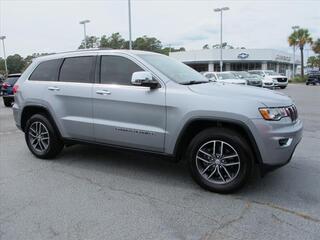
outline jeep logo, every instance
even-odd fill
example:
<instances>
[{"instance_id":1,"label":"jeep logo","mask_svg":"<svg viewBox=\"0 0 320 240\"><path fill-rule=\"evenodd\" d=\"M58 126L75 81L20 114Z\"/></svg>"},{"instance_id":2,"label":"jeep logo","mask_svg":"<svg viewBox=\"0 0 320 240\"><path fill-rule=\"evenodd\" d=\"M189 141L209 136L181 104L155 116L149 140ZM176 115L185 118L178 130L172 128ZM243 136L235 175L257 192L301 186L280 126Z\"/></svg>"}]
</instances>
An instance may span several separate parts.
<instances>
[{"instance_id":1,"label":"jeep logo","mask_svg":"<svg viewBox=\"0 0 320 240\"><path fill-rule=\"evenodd\" d=\"M238 53L238 58L241 59L245 59L249 57L249 54L247 53L240 53L239 55Z\"/></svg>"}]
</instances>

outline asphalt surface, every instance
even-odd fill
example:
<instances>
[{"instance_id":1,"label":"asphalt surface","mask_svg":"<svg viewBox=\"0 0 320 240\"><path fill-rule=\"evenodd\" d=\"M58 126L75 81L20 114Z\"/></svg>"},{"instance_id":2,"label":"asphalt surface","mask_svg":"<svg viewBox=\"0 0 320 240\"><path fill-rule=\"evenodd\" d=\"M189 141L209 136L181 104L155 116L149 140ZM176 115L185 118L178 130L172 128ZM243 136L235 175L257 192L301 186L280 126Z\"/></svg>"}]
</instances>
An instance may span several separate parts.
<instances>
[{"instance_id":1,"label":"asphalt surface","mask_svg":"<svg viewBox=\"0 0 320 240\"><path fill-rule=\"evenodd\" d=\"M285 90L278 90L288 94L295 99L300 115L304 122L304 136L289 165L269 174L265 178L253 177L245 188L233 195L221 195L208 192L197 186L189 176L186 166L174 163L139 153L128 153L90 146L73 146L65 149L55 161L45 161L33 157L25 145L23 133L17 130L14 124L11 109L0 105L0 240L83 239L87 240L100 239L265 239L320 239L320 86L291 85Z\"/></svg>"}]
</instances>

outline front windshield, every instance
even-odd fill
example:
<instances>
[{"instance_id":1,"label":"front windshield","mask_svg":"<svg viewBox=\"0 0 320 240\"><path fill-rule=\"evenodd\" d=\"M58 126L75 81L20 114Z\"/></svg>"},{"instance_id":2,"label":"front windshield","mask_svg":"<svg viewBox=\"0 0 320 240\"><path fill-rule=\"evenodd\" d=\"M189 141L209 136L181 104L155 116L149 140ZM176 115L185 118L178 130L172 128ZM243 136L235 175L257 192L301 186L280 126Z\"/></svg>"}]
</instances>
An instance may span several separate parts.
<instances>
[{"instance_id":1,"label":"front windshield","mask_svg":"<svg viewBox=\"0 0 320 240\"><path fill-rule=\"evenodd\" d=\"M273 76L278 75L276 72L272 71L265 71L265 74L268 76Z\"/></svg>"},{"instance_id":2,"label":"front windshield","mask_svg":"<svg viewBox=\"0 0 320 240\"><path fill-rule=\"evenodd\" d=\"M163 55L151 54L142 54L138 56L140 57L154 67L159 70L159 71L170 79L178 83L182 84L188 82L194 81L195 82L209 82L209 80L198 72L186 65L172 58Z\"/></svg>"},{"instance_id":3,"label":"front windshield","mask_svg":"<svg viewBox=\"0 0 320 240\"><path fill-rule=\"evenodd\" d=\"M219 80L234 79L236 79L235 75L234 75L231 73L217 73L217 76Z\"/></svg>"},{"instance_id":4,"label":"front windshield","mask_svg":"<svg viewBox=\"0 0 320 240\"><path fill-rule=\"evenodd\" d=\"M237 72L237 74L243 78L249 78L253 76L247 72Z\"/></svg>"}]
</instances>

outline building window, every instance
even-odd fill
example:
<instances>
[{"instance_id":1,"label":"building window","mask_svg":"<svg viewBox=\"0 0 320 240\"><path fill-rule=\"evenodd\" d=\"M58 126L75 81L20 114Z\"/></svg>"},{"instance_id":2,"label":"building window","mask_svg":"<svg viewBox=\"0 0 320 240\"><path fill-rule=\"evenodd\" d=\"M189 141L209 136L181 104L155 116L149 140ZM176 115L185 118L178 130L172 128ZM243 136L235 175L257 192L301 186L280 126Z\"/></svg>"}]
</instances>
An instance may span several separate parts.
<instances>
[{"instance_id":1,"label":"building window","mask_svg":"<svg viewBox=\"0 0 320 240\"><path fill-rule=\"evenodd\" d=\"M277 71L276 67L276 63L272 62L268 62L267 65L267 70L272 70L276 72Z\"/></svg>"},{"instance_id":2,"label":"building window","mask_svg":"<svg viewBox=\"0 0 320 240\"><path fill-rule=\"evenodd\" d=\"M240 71L257 70L261 70L262 66L261 63L256 62L252 62L246 63L238 62L240 63L231 63L230 66L231 71Z\"/></svg>"},{"instance_id":3,"label":"building window","mask_svg":"<svg viewBox=\"0 0 320 240\"><path fill-rule=\"evenodd\" d=\"M208 64L187 64L188 66L199 72L204 72L208 71Z\"/></svg>"}]
</instances>

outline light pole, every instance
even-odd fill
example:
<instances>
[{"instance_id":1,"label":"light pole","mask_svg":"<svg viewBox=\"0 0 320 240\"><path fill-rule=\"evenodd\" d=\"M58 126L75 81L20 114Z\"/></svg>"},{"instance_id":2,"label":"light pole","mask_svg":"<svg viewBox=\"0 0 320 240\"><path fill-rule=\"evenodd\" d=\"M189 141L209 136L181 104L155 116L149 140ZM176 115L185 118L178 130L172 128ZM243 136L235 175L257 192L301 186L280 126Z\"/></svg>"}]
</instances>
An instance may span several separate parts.
<instances>
[{"instance_id":1,"label":"light pole","mask_svg":"<svg viewBox=\"0 0 320 240\"><path fill-rule=\"evenodd\" d=\"M223 27L222 20L223 11L225 11L229 10L229 7L224 7L222 8L217 8L213 10L216 12L220 12L220 71L221 73L223 69L223 65L222 50L222 31Z\"/></svg>"},{"instance_id":2,"label":"light pole","mask_svg":"<svg viewBox=\"0 0 320 240\"><path fill-rule=\"evenodd\" d=\"M84 43L86 49L87 47L87 42L86 35L87 37L86 32L86 24L91 22L89 21L91 20L85 20L81 21L78 23L83 24L84 28Z\"/></svg>"},{"instance_id":3,"label":"light pole","mask_svg":"<svg viewBox=\"0 0 320 240\"><path fill-rule=\"evenodd\" d=\"M128 0L128 12L129 28L129 49L132 50L132 36L131 21L131 0Z\"/></svg>"},{"instance_id":4,"label":"light pole","mask_svg":"<svg viewBox=\"0 0 320 240\"><path fill-rule=\"evenodd\" d=\"M5 74L8 75L7 61L6 56L5 45L4 41L6 38L6 36L0 36L0 40L2 40L3 52L4 61L5 65Z\"/></svg>"},{"instance_id":5,"label":"light pole","mask_svg":"<svg viewBox=\"0 0 320 240\"><path fill-rule=\"evenodd\" d=\"M293 71L292 76L295 77L295 55L296 45L296 41L294 45L293 43L293 67L292 65L293 69L292 67ZM292 26L292 28L294 32L298 29L299 29L299 26Z\"/></svg>"}]
</instances>

